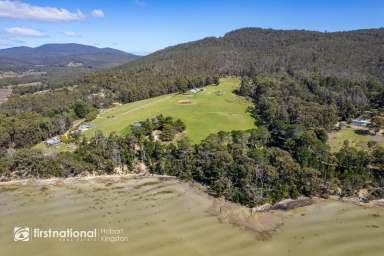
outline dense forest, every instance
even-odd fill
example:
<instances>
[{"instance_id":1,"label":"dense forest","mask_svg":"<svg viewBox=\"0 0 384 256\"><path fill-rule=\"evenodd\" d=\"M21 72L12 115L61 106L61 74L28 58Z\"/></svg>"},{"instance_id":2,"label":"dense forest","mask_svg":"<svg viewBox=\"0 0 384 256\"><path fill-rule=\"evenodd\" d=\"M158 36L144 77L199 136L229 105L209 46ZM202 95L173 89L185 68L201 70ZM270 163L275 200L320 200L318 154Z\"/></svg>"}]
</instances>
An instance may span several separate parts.
<instances>
[{"instance_id":1,"label":"dense forest","mask_svg":"<svg viewBox=\"0 0 384 256\"><path fill-rule=\"evenodd\" d=\"M243 75L268 74L278 75L287 73L304 77L310 77L315 74L324 77L333 77L342 78L354 81L384 81L384 52L382 45L384 38L384 29L360 30L347 32L327 33L294 30L290 31L249 28L232 31L220 38L208 38L167 48L154 53L125 65L97 73L87 74L81 83L111 91L115 98L124 102L137 100L137 98L148 97L174 91L176 82L177 87L186 87L187 82L200 77L209 77L225 75Z\"/></svg>"},{"instance_id":2,"label":"dense forest","mask_svg":"<svg viewBox=\"0 0 384 256\"><path fill-rule=\"evenodd\" d=\"M121 83L130 86L137 86L141 84L140 78L154 80L152 84L156 87L164 81L155 81L154 76L169 77L213 75L237 75L266 73L271 74L282 72L294 73L303 76L315 74L325 77L329 76L359 81L372 79L384 81L384 52L382 45L384 38L384 29L374 29L327 33L299 30L278 30L254 28L246 28L230 32L222 37L217 38L213 37L174 46L159 51L131 63L118 67L106 72L97 73L87 78L87 82L93 82L102 86L104 81L112 83Z\"/></svg>"},{"instance_id":3,"label":"dense forest","mask_svg":"<svg viewBox=\"0 0 384 256\"><path fill-rule=\"evenodd\" d=\"M45 156L39 151L25 148L17 150L9 150L0 157L0 167L3 179L21 177L46 177L57 176L64 177L90 173L103 174L111 174L119 170L133 171L139 163L144 163L151 173L173 175L188 181L193 180L207 186L210 193L216 196L223 196L229 200L251 206L269 202L273 203L286 198L296 198L301 195L326 197L330 195L350 196L356 194L362 187L369 191L368 199L381 198L384 194L383 186L384 182L384 148L371 143L368 150L358 150L346 144L337 154L331 154L326 143L327 134L323 128L307 130L300 125L288 125L279 132L285 137L276 136L266 126L260 126L256 129L245 131L219 132L210 136L197 145L193 145L185 138L174 140L174 135L184 130L185 126L180 120L159 116L134 125L135 130L125 136L110 135L106 137L99 133L89 140L81 139L75 152L63 152L55 155ZM159 140L153 136L154 131L160 131Z\"/></svg>"},{"instance_id":4,"label":"dense forest","mask_svg":"<svg viewBox=\"0 0 384 256\"><path fill-rule=\"evenodd\" d=\"M358 82L334 77L325 77L313 76L309 78L297 77L286 75L279 77L274 77L263 75L259 75L252 78L247 77L243 78L238 93L243 96L248 97L254 101L255 105L250 111L259 123L270 127L276 125L276 122L282 122L288 124L300 124L307 128L324 128L330 131L339 120L348 121L352 118L360 116L372 117L380 113L384 107L382 99L384 90L382 84L370 80L362 82Z\"/></svg>"}]
</instances>

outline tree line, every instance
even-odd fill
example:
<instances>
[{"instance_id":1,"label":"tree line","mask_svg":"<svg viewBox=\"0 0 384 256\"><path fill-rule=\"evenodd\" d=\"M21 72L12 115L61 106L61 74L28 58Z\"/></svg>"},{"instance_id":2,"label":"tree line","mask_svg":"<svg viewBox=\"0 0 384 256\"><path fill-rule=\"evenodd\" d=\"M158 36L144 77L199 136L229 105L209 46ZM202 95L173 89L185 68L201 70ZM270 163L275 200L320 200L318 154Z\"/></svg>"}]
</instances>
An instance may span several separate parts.
<instances>
[{"instance_id":1,"label":"tree line","mask_svg":"<svg viewBox=\"0 0 384 256\"><path fill-rule=\"evenodd\" d=\"M245 131L220 132L209 136L199 144L193 145L185 138L169 143L167 138L158 140L151 136L154 131L161 129L168 125L180 131L186 128L183 123L168 117L160 116L141 122L139 131L133 130L123 137L113 134L106 136L98 132L90 139L82 138L74 152L63 152L53 155L45 156L39 151L26 148L15 150L10 149L0 155L0 166L2 177L46 177L57 176L66 177L89 173L106 174L114 173L116 169L132 171L138 163L145 163L151 173L173 175L185 180L198 182L206 186L213 196L222 196L229 200L249 206L253 206L268 202L273 203L286 198L295 198L301 195L311 196L315 195L326 197L331 194L345 195L355 195L359 189L366 188L369 192L369 199L383 197L384 173L384 148L371 143L367 150L359 150L346 144L338 153L331 153L327 142L327 134L324 129L306 129L300 125L288 125L282 128L281 133L285 136L277 136L265 126Z\"/></svg>"}]
</instances>

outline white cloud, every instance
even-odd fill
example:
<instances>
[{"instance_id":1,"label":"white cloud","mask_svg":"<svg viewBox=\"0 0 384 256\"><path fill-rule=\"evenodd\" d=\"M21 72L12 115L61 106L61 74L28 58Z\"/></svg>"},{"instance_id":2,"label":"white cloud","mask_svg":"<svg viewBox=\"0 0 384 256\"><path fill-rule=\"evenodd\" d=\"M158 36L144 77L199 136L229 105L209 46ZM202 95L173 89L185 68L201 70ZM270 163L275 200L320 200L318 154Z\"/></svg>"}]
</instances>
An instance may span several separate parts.
<instances>
[{"instance_id":1,"label":"white cloud","mask_svg":"<svg viewBox=\"0 0 384 256\"><path fill-rule=\"evenodd\" d=\"M81 35L77 33L72 31L64 31L63 33L67 36L73 37L77 37Z\"/></svg>"},{"instance_id":2,"label":"white cloud","mask_svg":"<svg viewBox=\"0 0 384 256\"><path fill-rule=\"evenodd\" d=\"M42 32L34 29L18 27L13 27L11 28L7 28L4 30L8 33L19 36L34 37L42 37L46 35Z\"/></svg>"},{"instance_id":3,"label":"white cloud","mask_svg":"<svg viewBox=\"0 0 384 256\"><path fill-rule=\"evenodd\" d=\"M80 20L85 18L84 14L78 9L76 12L71 12L65 9L52 7L35 6L25 3L18 1L0 0L0 17L18 19L34 20L49 21L73 21Z\"/></svg>"},{"instance_id":4,"label":"white cloud","mask_svg":"<svg viewBox=\"0 0 384 256\"><path fill-rule=\"evenodd\" d=\"M103 11L99 9L96 9L92 11L92 15L95 17L104 17L105 16Z\"/></svg>"}]
</instances>

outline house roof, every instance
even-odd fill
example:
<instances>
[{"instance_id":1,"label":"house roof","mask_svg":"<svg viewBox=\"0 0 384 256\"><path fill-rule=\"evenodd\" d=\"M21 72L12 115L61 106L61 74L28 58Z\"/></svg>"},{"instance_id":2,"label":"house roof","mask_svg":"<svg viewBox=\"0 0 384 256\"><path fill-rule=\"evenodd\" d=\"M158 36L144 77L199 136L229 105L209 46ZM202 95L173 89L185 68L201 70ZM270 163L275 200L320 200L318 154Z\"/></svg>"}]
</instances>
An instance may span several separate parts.
<instances>
[{"instance_id":1,"label":"house roof","mask_svg":"<svg viewBox=\"0 0 384 256\"><path fill-rule=\"evenodd\" d=\"M366 123L370 123L370 121L365 119L352 119L352 122Z\"/></svg>"}]
</instances>

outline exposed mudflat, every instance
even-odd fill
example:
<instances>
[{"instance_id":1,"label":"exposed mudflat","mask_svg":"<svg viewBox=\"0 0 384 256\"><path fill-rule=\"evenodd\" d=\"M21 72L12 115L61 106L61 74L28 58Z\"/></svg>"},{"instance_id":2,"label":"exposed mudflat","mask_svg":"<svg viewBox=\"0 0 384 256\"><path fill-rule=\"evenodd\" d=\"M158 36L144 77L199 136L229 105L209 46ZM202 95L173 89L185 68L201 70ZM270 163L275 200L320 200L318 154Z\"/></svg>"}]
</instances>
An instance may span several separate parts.
<instances>
[{"instance_id":1,"label":"exposed mudflat","mask_svg":"<svg viewBox=\"0 0 384 256\"><path fill-rule=\"evenodd\" d=\"M94 177L67 179L35 180L8 182L0 185L0 255L50 255L116 255L194 255L312 255L382 255L384 248L384 208L374 207L368 208L330 200L318 202L312 205L288 211L275 211L264 213L251 213L249 209L209 197L203 192L188 184L182 183L171 177ZM64 228L90 229L95 228L109 228L115 230L123 230L123 235L129 237L127 241L112 242L104 241L61 241L53 239L38 239L27 242L13 242L13 230L15 226L22 226L59 229Z\"/></svg>"}]
</instances>

